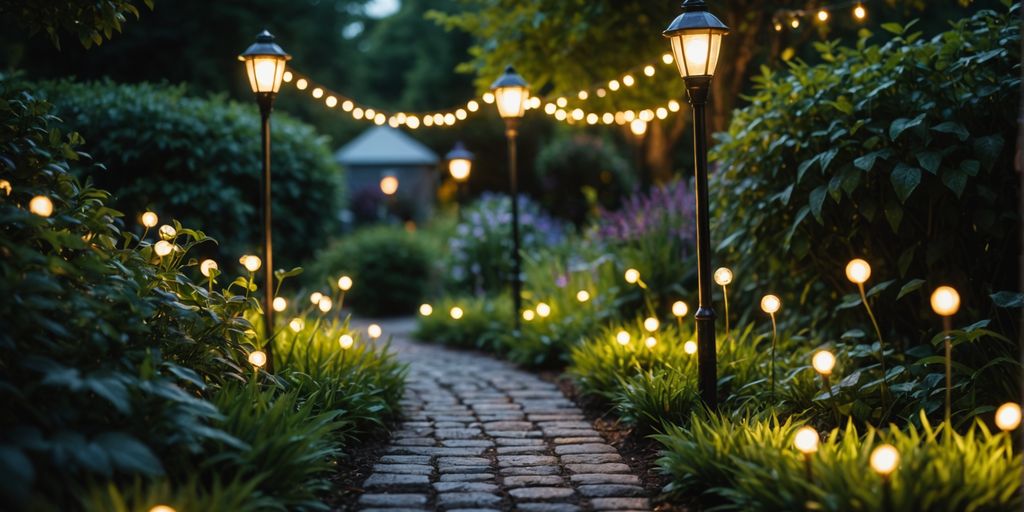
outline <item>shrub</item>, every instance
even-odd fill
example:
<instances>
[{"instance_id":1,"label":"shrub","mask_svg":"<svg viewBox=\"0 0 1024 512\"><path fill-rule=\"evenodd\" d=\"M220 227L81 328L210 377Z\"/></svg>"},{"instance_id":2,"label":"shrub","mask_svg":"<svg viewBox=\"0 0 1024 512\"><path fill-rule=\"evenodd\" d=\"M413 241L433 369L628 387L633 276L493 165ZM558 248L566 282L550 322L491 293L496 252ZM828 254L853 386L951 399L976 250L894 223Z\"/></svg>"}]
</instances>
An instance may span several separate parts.
<instances>
[{"instance_id":1,"label":"shrub","mask_svg":"<svg viewBox=\"0 0 1024 512\"><path fill-rule=\"evenodd\" d=\"M87 142L84 148L102 166L84 173L100 187L114 192L114 206L128 212L141 212L147 208L191 226L199 226L221 243L206 250L231 260L260 246L263 226L259 200L262 175L260 119L255 105L234 103L219 97L201 98L187 96L185 87L147 84L123 85L108 82L86 83L62 82L41 84L41 89L54 103L58 114L68 126L81 132ZM272 155L275 250L279 262L296 264L309 256L336 230L338 213L342 208L342 175L324 139L309 126L276 112L272 121Z\"/></svg>"},{"instance_id":2,"label":"shrub","mask_svg":"<svg viewBox=\"0 0 1024 512\"><path fill-rule=\"evenodd\" d=\"M588 135L574 135L549 141L537 155L535 170L543 193L542 202L553 215L570 221L580 227L596 208L616 208L624 194L633 188L633 178L629 165L608 141Z\"/></svg>"},{"instance_id":3,"label":"shrub","mask_svg":"<svg viewBox=\"0 0 1024 512\"><path fill-rule=\"evenodd\" d=\"M715 227L719 248L746 278L745 292L768 285L784 292L783 300L804 305L822 317L828 312L815 306L855 289L843 277L844 264L852 257L866 257L889 290L878 290L876 310L893 312L882 327L918 343L931 337L923 331L933 323L920 286L949 282L959 285L966 307L986 318L997 315L987 294L1017 287L1017 260L1020 234L1016 176L1011 172L1020 84L1020 34L1016 3L1005 12L982 11L930 40L892 23L882 27L896 36L882 45L869 45L865 37L852 49L832 43L816 44L824 64L791 63L787 73L766 70L757 78L749 106L738 111L712 154L719 170L713 177ZM829 322L838 335L842 322Z\"/></svg>"},{"instance_id":4,"label":"shrub","mask_svg":"<svg viewBox=\"0 0 1024 512\"><path fill-rule=\"evenodd\" d=\"M433 313L425 316L421 314L418 319L415 335L416 339L463 348L474 348L499 353L504 352L503 335L512 330L511 307L511 297L503 295L496 297L446 297L432 304ZM460 308L464 315L456 320L451 315L451 310L456 307Z\"/></svg>"},{"instance_id":5,"label":"shrub","mask_svg":"<svg viewBox=\"0 0 1024 512\"><path fill-rule=\"evenodd\" d=\"M355 283L347 295L355 311L365 315L391 315L412 313L421 302L429 288L432 275L432 255L428 244L418 235L397 227L374 227L362 229L333 243L318 255L311 273L317 277L317 282L333 282L343 274L349 275Z\"/></svg>"},{"instance_id":6,"label":"shrub","mask_svg":"<svg viewBox=\"0 0 1024 512\"><path fill-rule=\"evenodd\" d=\"M507 197L493 194L485 194L466 209L449 242L448 280L453 289L465 293L497 293L506 289L511 280L512 267L511 204ZM537 205L525 197L519 197L520 247L524 253L556 242L562 238L563 229L561 225L542 212Z\"/></svg>"}]
</instances>

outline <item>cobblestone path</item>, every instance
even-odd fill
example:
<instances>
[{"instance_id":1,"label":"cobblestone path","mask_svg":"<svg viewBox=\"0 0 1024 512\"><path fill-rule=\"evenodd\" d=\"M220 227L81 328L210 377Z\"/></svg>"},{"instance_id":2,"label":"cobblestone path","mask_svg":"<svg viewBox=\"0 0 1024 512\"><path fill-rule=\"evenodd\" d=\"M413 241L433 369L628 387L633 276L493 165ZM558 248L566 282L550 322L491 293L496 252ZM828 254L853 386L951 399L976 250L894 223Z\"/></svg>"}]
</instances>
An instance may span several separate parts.
<instances>
[{"instance_id":1,"label":"cobblestone path","mask_svg":"<svg viewBox=\"0 0 1024 512\"><path fill-rule=\"evenodd\" d=\"M614 448L606 443L572 402L553 384L490 357L411 342L397 337L392 346L400 358L411 365L404 405L406 417L363 485L365 492L359 499L359 510L513 510L529 512L596 510L650 510L650 503L638 477L634 475Z\"/></svg>"}]
</instances>

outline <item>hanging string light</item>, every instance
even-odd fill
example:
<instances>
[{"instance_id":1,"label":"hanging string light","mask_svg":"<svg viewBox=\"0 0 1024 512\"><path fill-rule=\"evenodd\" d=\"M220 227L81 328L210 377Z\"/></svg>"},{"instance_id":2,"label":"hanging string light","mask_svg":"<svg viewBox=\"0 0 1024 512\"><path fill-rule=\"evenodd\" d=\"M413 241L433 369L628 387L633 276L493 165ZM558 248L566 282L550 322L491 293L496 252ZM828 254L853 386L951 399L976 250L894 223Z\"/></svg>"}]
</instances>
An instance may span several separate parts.
<instances>
[{"instance_id":1,"label":"hanging string light","mask_svg":"<svg viewBox=\"0 0 1024 512\"><path fill-rule=\"evenodd\" d=\"M782 9L776 12L772 21L775 31L781 32L786 25L795 30L800 27L804 19L813 20L821 24L831 21L833 13L840 13L851 7L850 13L855 21L860 22L865 20L868 14L864 1L847 1L820 7L812 10L798 9Z\"/></svg>"}]
</instances>

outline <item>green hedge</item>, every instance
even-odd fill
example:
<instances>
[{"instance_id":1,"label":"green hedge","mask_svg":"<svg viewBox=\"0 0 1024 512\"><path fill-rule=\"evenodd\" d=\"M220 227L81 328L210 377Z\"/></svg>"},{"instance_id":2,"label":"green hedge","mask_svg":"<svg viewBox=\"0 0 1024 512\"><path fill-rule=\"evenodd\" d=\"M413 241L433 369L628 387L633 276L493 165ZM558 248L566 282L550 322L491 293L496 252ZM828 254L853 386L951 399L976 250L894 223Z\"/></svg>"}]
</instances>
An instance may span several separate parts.
<instances>
[{"instance_id":1,"label":"green hedge","mask_svg":"<svg viewBox=\"0 0 1024 512\"><path fill-rule=\"evenodd\" d=\"M887 283L875 298L889 314L882 327L917 342L931 337L925 331L936 324L927 306L927 293L938 284L949 283L960 289L965 307L983 317L995 315L989 293L1016 289L1019 250L1018 179L1012 167L1020 91L1020 30L1016 6L1006 12L982 11L932 39L924 39L909 26L882 25L893 37L882 44L869 44L867 35L853 49L826 42L816 45L825 63L813 66L796 61L784 73L764 69L746 108L738 111L712 154L718 170L712 182L717 249L735 267L738 283L747 292L736 297L749 303L766 290L783 291L783 302L810 309L857 290L844 276L844 265L853 257L865 257L875 268L868 286Z\"/></svg>"},{"instance_id":2,"label":"green hedge","mask_svg":"<svg viewBox=\"0 0 1024 512\"><path fill-rule=\"evenodd\" d=\"M260 211L261 164L260 119L254 102L245 105L218 97L200 98L187 96L185 87L147 84L122 85L109 82L87 83L62 82L41 84L41 93L50 98L66 125L80 132L86 140L85 151L104 166L85 173L99 186L114 193L113 205L132 216L149 207L165 218L178 218L183 224L200 228L220 242L219 254L228 257L253 251L261 243L262 223ZM326 140L312 128L277 111L272 118L272 155L275 250L279 268L303 262L335 231L343 197L341 170L331 156Z\"/></svg>"}]
</instances>

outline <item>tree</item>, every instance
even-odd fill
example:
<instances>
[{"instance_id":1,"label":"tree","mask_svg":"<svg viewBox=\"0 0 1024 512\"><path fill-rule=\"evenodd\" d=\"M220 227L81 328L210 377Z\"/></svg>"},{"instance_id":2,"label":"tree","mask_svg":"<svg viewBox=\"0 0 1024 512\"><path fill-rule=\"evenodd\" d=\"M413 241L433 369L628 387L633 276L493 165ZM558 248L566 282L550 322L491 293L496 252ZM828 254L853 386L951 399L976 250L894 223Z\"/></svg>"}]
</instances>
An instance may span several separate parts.
<instances>
[{"instance_id":1,"label":"tree","mask_svg":"<svg viewBox=\"0 0 1024 512\"><path fill-rule=\"evenodd\" d=\"M101 44L106 40L112 39L115 31L120 33L130 14L137 19L141 16L135 0L0 0L0 18L31 35L40 32L45 32L53 46L60 48L60 32L74 33L85 48ZM154 0L141 0L152 11Z\"/></svg>"}]
</instances>

